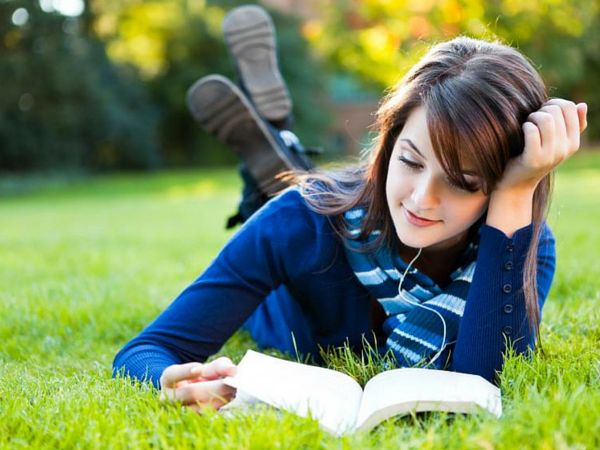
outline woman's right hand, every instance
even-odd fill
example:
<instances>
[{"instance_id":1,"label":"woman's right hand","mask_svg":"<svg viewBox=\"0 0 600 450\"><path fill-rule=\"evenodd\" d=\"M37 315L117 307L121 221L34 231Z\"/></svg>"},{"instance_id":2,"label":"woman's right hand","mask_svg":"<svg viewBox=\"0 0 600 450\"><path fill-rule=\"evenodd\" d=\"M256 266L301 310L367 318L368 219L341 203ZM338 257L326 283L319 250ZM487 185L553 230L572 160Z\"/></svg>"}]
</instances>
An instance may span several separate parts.
<instances>
[{"instance_id":1,"label":"woman's right hand","mask_svg":"<svg viewBox=\"0 0 600 450\"><path fill-rule=\"evenodd\" d=\"M222 383L225 376L234 376L238 367L227 357L220 357L211 362L204 364L196 362L171 365L164 370L160 379L161 390L160 399L164 401L177 401L199 412L208 407L218 409L230 401L235 395L235 389Z\"/></svg>"}]
</instances>

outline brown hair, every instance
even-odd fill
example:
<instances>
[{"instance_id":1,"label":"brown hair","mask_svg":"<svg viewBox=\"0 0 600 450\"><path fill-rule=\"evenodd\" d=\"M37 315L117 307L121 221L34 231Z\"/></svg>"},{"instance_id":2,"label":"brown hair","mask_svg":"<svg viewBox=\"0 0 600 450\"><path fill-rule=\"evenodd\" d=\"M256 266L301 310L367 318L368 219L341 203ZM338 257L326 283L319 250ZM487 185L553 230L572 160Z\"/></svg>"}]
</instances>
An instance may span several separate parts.
<instances>
[{"instance_id":1,"label":"brown hair","mask_svg":"<svg viewBox=\"0 0 600 450\"><path fill-rule=\"evenodd\" d=\"M398 245L386 198L386 181L389 161L396 140L412 111L419 106L425 106L432 145L437 158L452 182L463 187L469 185L462 174L463 163L470 160L484 182L483 191L487 194L491 193L501 177L509 159L523 152L524 138L521 126L529 114L539 109L547 98L544 84L537 72L524 56L514 49L498 42L490 42L464 37L459 37L436 45L408 72L400 82L384 99L377 113L375 127L378 135L368 153L368 158L357 166L335 171L293 175L287 178L300 185L302 193L310 207L315 211L332 217L334 228L340 236L349 237L342 213L356 206L365 206L366 213L360 238L364 238L376 228L382 231L374 245ZM536 280L538 243L550 198L553 177L549 174L538 183L533 200L533 238L527 253L523 281L527 315L530 328L538 340L540 315ZM480 219L473 227L481 225Z\"/></svg>"}]
</instances>

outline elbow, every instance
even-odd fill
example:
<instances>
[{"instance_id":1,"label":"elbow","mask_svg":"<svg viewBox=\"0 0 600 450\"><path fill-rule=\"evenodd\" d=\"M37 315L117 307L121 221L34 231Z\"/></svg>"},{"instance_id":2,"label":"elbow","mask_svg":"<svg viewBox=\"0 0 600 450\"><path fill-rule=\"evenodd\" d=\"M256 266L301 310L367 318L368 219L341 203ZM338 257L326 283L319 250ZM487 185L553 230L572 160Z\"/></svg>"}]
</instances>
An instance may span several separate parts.
<instances>
[{"instance_id":1,"label":"elbow","mask_svg":"<svg viewBox=\"0 0 600 450\"><path fill-rule=\"evenodd\" d=\"M160 377L164 369L173 364L180 364L181 360L165 348L156 345L156 344L139 343L132 344L130 341L122 350L118 352L113 361L112 366L112 378L127 378L133 383L144 382L142 383L151 382L158 389L160 389Z\"/></svg>"},{"instance_id":2,"label":"elbow","mask_svg":"<svg viewBox=\"0 0 600 450\"><path fill-rule=\"evenodd\" d=\"M122 348L115 356L113 360L112 365L111 377L114 378L126 377L130 375L128 371L126 362L126 358L123 357L125 348Z\"/></svg>"}]
</instances>

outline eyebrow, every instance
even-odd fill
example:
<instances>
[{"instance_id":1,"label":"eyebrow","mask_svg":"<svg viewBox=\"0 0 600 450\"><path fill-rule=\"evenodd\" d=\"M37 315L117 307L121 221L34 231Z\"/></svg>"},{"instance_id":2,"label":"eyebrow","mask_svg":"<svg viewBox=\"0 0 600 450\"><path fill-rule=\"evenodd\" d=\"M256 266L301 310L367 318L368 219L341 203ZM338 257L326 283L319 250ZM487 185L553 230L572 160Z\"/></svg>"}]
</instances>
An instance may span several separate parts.
<instances>
[{"instance_id":1,"label":"eyebrow","mask_svg":"<svg viewBox=\"0 0 600 450\"><path fill-rule=\"evenodd\" d=\"M406 138L399 139L401 140L399 141L404 142L407 144L418 154L424 159L426 159L423 154L410 139ZM480 176L477 172L469 170L464 170L460 171L465 175L474 176Z\"/></svg>"},{"instance_id":2,"label":"eyebrow","mask_svg":"<svg viewBox=\"0 0 600 450\"><path fill-rule=\"evenodd\" d=\"M416 146L410 139L404 138L400 140L404 142L405 142L417 153L423 158L426 159L424 156Z\"/></svg>"}]
</instances>

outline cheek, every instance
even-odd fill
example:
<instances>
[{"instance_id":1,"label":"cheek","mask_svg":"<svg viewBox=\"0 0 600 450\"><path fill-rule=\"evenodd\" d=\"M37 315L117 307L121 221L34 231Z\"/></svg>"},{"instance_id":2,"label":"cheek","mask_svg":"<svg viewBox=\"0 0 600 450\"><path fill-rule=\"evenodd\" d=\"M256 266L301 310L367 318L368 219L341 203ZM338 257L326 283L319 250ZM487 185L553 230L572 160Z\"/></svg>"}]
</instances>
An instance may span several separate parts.
<instances>
[{"instance_id":1,"label":"cheek","mask_svg":"<svg viewBox=\"0 0 600 450\"><path fill-rule=\"evenodd\" d=\"M456 225L468 227L478 220L487 208L488 198L481 196L483 197L466 200L455 201L453 205L445 210L448 211L452 211L453 221Z\"/></svg>"},{"instance_id":2,"label":"cheek","mask_svg":"<svg viewBox=\"0 0 600 450\"><path fill-rule=\"evenodd\" d=\"M392 202L395 204L402 200L405 197L408 185L406 177L403 177L399 175L388 172L386 183L386 193L388 201Z\"/></svg>"},{"instance_id":3,"label":"cheek","mask_svg":"<svg viewBox=\"0 0 600 450\"><path fill-rule=\"evenodd\" d=\"M388 171L386 182L386 190L385 188L387 200L389 202L393 202L394 199L396 195L396 190L395 186L396 182L395 177Z\"/></svg>"}]
</instances>

